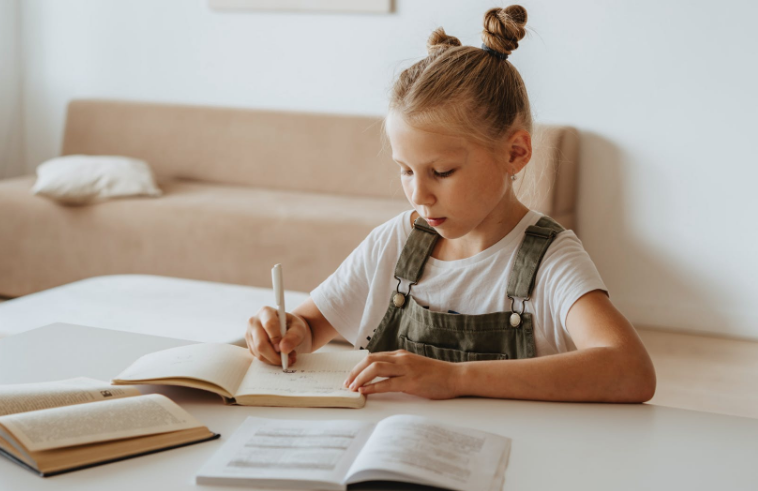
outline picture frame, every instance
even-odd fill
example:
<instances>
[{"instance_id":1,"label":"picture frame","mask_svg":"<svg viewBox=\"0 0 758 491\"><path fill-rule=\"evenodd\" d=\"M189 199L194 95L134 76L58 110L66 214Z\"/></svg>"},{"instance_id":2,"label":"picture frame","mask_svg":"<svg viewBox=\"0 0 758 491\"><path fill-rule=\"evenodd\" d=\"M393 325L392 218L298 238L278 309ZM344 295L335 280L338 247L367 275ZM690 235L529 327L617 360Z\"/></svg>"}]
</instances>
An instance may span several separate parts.
<instances>
[{"instance_id":1,"label":"picture frame","mask_svg":"<svg viewBox=\"0 0 758 491\"><path fill-rule=\"evenodd\" d=\"M210 8L218 10L243 10L276 11L338 13L372 13L376 14L391 13L393 9L394 0L209 0Z\"/></svg>"}]
</instances>

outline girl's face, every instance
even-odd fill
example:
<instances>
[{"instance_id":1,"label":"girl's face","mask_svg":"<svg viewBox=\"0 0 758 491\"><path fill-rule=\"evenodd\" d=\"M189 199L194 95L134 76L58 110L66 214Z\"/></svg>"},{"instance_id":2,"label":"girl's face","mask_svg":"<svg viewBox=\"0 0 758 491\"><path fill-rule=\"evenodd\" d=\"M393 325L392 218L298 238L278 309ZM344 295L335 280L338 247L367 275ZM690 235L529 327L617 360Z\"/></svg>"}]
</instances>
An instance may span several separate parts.
<instances>
[{"instance_id":1,"label":"girl's face","mask_svg":"<svg viewBox=\"0 0 758 491\"><path fill-rule=\"evenodd\" d=\"M503 224L512 211L508 205L512 195L508 172L518 171L506 159L498 162L486 148L470 142L462 137L415 128L406 123L401 115L391 111L386 121L386 131L392 147L393 157L400 167L402 184L406 197L417 212L446 239L456 239L474 232L486 233L491 229Z\"/></svg>"}]
</instances>

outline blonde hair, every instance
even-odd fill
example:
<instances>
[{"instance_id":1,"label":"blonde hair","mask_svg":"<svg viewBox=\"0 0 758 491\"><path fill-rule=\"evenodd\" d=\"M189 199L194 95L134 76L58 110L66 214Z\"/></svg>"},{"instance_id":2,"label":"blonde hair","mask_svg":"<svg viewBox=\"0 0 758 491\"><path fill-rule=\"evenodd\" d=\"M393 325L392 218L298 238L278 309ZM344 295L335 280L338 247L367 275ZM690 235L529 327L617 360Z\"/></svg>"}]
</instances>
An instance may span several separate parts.
<instances>
[{"instance_id":1,"label":"blonde hair","mask_svg":"<svg viewBox=\"0 0 758 491\"><path fill-rule=\"evenodd\" d=\"M519 73L511 63L478 47L462 46L459 38L447 35L441 26L433 32L427 42L428 56L402 72L394 85L390 100L390 110L399 113L409 124L422 128L442 128L471 139L492 149L510 131L517 128L532 132L532 115L526 89ZM494 51L508 55L518 48L518 43L526 34L527 11L519 5L513 5L504 9L494 8L485 13L482 37L484 45Z\"/></svg>"}]
</instances>

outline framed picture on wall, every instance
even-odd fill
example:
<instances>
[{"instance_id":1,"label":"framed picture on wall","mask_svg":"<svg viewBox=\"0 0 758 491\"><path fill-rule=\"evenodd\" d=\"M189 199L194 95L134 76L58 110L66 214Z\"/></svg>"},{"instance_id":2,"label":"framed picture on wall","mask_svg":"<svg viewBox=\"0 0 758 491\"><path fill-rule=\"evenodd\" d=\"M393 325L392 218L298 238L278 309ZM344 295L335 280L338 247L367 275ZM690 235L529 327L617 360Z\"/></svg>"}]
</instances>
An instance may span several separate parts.
<instances>
[{"instance_id":1,"label":"framed picture on wall","mask_svg":"<svg viewBox=\"0 0 758 491\"><path fill-rule=\"evenodd\" d=\"M392 12L393 0L209 0L210 8L221 10L250 10L273 11L297 11L330 12L377 13L387 13Z\"/></svg>"}]
</instances>

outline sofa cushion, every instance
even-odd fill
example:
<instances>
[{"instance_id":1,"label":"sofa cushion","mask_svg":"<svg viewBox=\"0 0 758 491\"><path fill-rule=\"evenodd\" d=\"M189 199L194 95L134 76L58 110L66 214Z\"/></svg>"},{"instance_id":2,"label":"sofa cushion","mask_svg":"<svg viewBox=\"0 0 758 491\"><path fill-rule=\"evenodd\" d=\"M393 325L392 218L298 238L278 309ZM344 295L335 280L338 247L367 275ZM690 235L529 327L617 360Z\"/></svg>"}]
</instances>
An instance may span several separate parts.
<instances>
[{"instance_id":1,"label":"sofa cushion","mask_svg":"<svg viewBox=\"0 0 758 491\"><path fill-rule=\"evenodd\" d=\"M155 200L123 199L78 208L64 207L30 194L34 176L0 180L0 296L18 296L93 276L126 273L143 273L260 286L270 285L270 267L281 262L293 273L286 278L288 290L309 291L326 278L374 227L410 207L404 199L364 198L183 181L162 182L164 196Z\"/></svg>"},{"instance_id":2,"label":"sofa cushion","mask_svg":"<svg viewBox=\"0 0 758 491\"><path fill-rule=\"evenodd\" d=\"M142 160L119 156L69 155L48 160L37 167L37 180L32 190L33 194L45 196L66 205L79 205L105 199L130 196L160 196L161 192L155 183L154 177L148 164Z\"/></svg>"}]
</instances>

